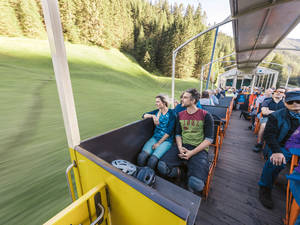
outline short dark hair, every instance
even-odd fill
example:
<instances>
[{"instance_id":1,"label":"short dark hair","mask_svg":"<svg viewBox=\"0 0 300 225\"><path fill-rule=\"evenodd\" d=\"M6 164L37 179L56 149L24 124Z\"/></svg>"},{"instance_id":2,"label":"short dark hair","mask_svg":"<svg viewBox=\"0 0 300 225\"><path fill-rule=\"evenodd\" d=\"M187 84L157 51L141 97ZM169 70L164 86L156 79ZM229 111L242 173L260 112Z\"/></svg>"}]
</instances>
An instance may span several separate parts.
<instances>
[{"instance_id":1,"label":"short dark hair","mask_svg":"<svg viewBox=\"0 0 300 225\"><path fill-rule=\"evenodd\" d=\"M191 100L195 100L195 104L199 101L200 97L200 93L194 88L186 90L187 93L191 94Z\"/></svg>"},{"instance_id":2,"label":"short dark hair","mask_svg":"<svg viewBox=\"0 0 300 225\"><path fill-rule=\"evenodd\" d=\"M201 97L202 98L209 98L209 92L207 91L203 91Z\"/></svg>"}]
</instances>

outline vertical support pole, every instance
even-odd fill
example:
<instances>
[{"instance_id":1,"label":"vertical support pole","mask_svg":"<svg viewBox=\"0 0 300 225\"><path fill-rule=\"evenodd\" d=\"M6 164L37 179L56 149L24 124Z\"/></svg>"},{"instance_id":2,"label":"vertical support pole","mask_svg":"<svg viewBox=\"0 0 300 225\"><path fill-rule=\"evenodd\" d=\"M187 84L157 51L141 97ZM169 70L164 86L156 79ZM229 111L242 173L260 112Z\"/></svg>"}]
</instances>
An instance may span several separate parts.
<instances>
[{"instance_id":1,"label":"vertical support pole","mask_svg":"<svg viewBox=\"0 0 300 225\"><path fill-rule=\"evenodd\" d=\"M201 68L200 84L200 94L202 94L203 87L203 83L204 69L205 66L203 65Z\"/></svg>"},{"instance_id":2,"label":"vertical support pole","mask_svg":"<svg viewBox=\"0 0 300 225\"><path fill-rule=\"evenodd\" d=\"M286 81L285 88L287 88L289 81L291 73L291 69L288 65L288 76Z\"/></svg>"},{"instance_id":3,"label":"vertical support pole","mask_svg":"<svg viewBox=\"0 0 300 225\"><path fill-rule=\"evenodd\" d=\"M256 77L258 77L254 74L252 79L251 92L250 94L254 93L253 92L254 86L256 82Z\"/></svg>"},{"instance_id":4,"label":"vertical support pole","mask_svg":"<svg viewBox=\"0 0 300 225\"><path fill-rule=\"evenodd\" d=\"M209 85L210 77L212 66L212 64L214 56L215 49L218 33L218 31L219 27L216 27L214 42L211 56L211 61L209 67L209 71L206 83L206 90L207 90Z\"/></svg>"},{"instance_id":5,"label":"vertical support pole","mask_svg":"<svg viewBox=\"0 0 300 225\"><path fill-rule=\"evenodd\" d=\"M257 81L255 85L255 87L258 87L261 79L261 76L259 75L257 75Z\"/></svg>"},{"instance_id":6,"label":"vertical support pole","mask_svg":"<svg viewBox=\"0 0 300 225\"><path fill-rule=\"evenodd\" d=\"M268 74L267 77L265 88L265 90L269 88L268 86L269 84L270 74Z\"/></svg>"},{"instance_id":7,"label":"vertical support pole","mask_svg":"<svg viewBox=\"0 0 300 225\"><path fill-rule=\"evenodd\" d=\"M75 146L80 144L80 137L77 118L76 113L70 76L63 36L58 4L57 0L42 0L42 6L48 37L52 58L54 70L58 91L61 106L63 115L65 129L67 137L69 147L74 149Z\"/></svg>"},{"instance_id":8,"label":"vertical support pole","mask_svg":"<svg viewBox=\"0 0 300 225\"><path fill-rule=\"evenodd\" d=\"M243 86L244 82L244 78L243 76L241 84L241 89Z\"/></svg>"},{"instance_id":9,"label":"vertical support pole","mask_svg":"<svg viewBox=\"0 0 300 225\"><path fill-rule=\"evenodd\" d=\"M262 75L262 78L261 83L259 87L262 87L265 79L265 75L266 74Z\"/></svg>"},{"instance_id":10,"label":"vertical support pole","mask_svg":"<svg viewBox=\"0 0 300 225\"><path fill-rule=\"evenodd\" d=\"M257 80L256 78L254 81L254 86L256 86ZM255 74L255 76L256 76L256 75Z\"/></svg>"},{"instance_id":11,"label":"vertical support pole","mask_svg":"<svg viewBox=\"0 0 300 225\"><path fill-rule=\"evenodd\" d=\"M269 87L272 88L273 86L274 74L273 72L270 76L270 78Z\"/></svg>"},{"instance_id":12,"label":"vertical support pole","mask_svg":"<svg viewBox=\"0 0 300 225\"><path fill-rule=\"evenodd\" d=\"M175 92L175 68L176 58L177 52L173 51L172 58L172 95L171 93L172 97L172 103L171 105L173 110L174 108Z\"/></svg>"},{"instance_id":13,"label":"vertical support pole","mask_svg":"<svg viewBox=\"0 0 300 225\"><path fill-rule=\"evenodd\" d=\"M278 80L278 76L279 72L276 72L274 75L273 81L273 85L272 86L276 88L277 80Z\"/></svg>"},{"instance_id":14,"label":"vertical support pole","mask_svg":"<svg viewBox=\"0 0 300 225\"><path fill-rule=\"evenodd\" d=\"M236 74L233 80L233 82L232 87L235 88L236 88L237 80L237 74Z\"/></svg>"}]
</instances>

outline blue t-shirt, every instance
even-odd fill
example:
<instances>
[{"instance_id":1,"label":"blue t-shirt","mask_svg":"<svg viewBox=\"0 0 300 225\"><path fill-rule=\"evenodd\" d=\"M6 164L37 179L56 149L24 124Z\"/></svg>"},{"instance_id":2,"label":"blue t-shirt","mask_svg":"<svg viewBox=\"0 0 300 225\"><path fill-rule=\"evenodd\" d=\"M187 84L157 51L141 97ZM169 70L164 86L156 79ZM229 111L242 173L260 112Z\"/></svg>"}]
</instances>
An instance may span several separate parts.
<instances>
[{"instance_id":1,"label":"blue t-shirt","mask_svg":"<svg viewBox=\"0 0 300 225\"><path fill-rule=\"evenodd\" d=\"M169 109L167 113L164 116L161 112L159 119L159 124L155 126L154 133L153 137L158 141L166 134L167 134L170 136L165 140L172 143L173 141L174 136L175 118L176 118L174 114L173 110ZM158 115L159 110L158 109L153 111L145 113L146 114Z\"/></svg>"},{"instance_id":2,"label":"blue t-shirt","mask_svg":"<svg viewBox=\"0 0 300 225\"><path fill-rule=\"evenodd\" d=\"M245 103L246 99L245 100L245 95L243 94L239 94L237 97L237 102L240 103Z\"/></svg>"},{"instance_id":3,"label":"blue t-shirt","mask_svg":"<svg viewBox=\"0 0 300 225\"><path fill-rule=\"evenodd\" d=\"M271 98L272 99L265 99L261 105L261 108L266 107L270 110L275 111L279 110L283 108L285 108L285 106L283 100L282 100L277 103ZM270 115L263 115L263 117L267 117Z\"/></svg>"},{"instance_id":4,"label":"blue t-shirt","mask_svg":"<svg viewBox=\"0 0 300 225\"><path fill-rule=\"evenodd\" d=\"M173 109L175 110L173 110L176 116L178 116L179 112L186 110L186 107L184 107L180 104L179 104ZM198 108L203 109L200 103L200 100L199 100L196 105L197 107Z\"/></svg>"}]
</instances>

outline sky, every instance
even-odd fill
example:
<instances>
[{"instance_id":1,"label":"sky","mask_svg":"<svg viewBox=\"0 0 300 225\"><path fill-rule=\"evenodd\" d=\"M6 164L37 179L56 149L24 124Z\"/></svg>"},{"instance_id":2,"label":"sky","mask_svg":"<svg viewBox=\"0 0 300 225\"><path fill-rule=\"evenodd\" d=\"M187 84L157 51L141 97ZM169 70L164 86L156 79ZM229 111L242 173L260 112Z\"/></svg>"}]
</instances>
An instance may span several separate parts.
<instances>
[{"instance_id":1,"label":"sky","mask_svg":"<svg viewBox=\"0 0 300 225\"><path fill-rule=\"evenodd\" d=\"M186 5L190 4L195 6L195 9L197 6L199 2L202 6L202 10L206 11L207 17L207 22L211 24L218 23L222 21L230 15L230 7L229 0L168 0L169 3L172 4L176 2L179 4L181 3L186 6ZM299 23L287 37L290 38L296 39L300 39L300 25ZM232 36L232 27L231 23L227 23L229 24L224 25L219 28L219 32L220 31L229 35Z\"/></svg>"}]
</instances>

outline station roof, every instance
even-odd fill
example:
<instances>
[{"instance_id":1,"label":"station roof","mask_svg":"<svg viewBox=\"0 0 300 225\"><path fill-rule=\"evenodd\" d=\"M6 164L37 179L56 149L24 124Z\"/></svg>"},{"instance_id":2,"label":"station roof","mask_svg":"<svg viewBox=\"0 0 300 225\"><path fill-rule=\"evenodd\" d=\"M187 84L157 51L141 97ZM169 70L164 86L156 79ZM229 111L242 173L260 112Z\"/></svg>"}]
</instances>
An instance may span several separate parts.
<instances>
[{"instance_id":1,"label":"station roof","mask_svg":"<svg viewBox=\"0 0 300 225\"><path fill-rule=\"evenodd\" d=\"M246 79L252 79L252 78L254 75L259 76L264 76L270 74L276 74L279 72L277 71L269 68L258 66L255 70L250 73L246 73L236 68L231 69L221 74L220 77L228 79L229 78L236 77L234 76L242 77Z\"/></svg>"},{"instance_id":2,"label":"station roof","mask_svg":"<svg viewBox=\"0 0 300 225\"><path fill-rule=\"evenodd\" d=\"M240 0L230 0L231 16L237 19L232 22L233 27L237 64L238 69L250 71L254 69L286 36L300 21L300 1L298 0Z\"/></svg>"}]
</instances>

